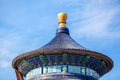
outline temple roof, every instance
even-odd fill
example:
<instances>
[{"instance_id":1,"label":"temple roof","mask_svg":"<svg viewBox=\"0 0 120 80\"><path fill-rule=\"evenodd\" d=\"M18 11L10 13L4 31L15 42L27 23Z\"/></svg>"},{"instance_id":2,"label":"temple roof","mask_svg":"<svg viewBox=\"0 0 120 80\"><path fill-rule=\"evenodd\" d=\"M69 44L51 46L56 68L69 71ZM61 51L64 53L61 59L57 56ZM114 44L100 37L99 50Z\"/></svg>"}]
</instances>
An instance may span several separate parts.
<instances>
[{"instance_id":1,"label":"temple roof","mask_svg":"<svg viewBox=\"0 0 120 80\"><path fill-rule=\"evenodd\" d=\"M64 13L60 13L58 16L59 26L57 30L56 35L49 43L38 49L33 51L27 52L15 58L12 63L13 68L18 69L19 66L18 66L22 60L26 59L27 58L37 56L42 53L44 54L49 53L60 53L65 52L79 54L86 55L90 55L98 58L106 62L104 63L107 64L109 66L107 70L106 68L106 71L102 73L102 75L106 73L110 70L112 69L113 65L113 61L108 57L103 54L93 51L90 50L77 43L77 42L72 39L69 33L69 31L66 26L67 15ZM26 74L25 72L24 76Z\"/></svg>"},{"instance_id":2,"label":"temple roof","mask_svg":"<svg viewBox=\"0 0 120 80\"><path fill-rule=\"evenodd\" d=\"M88 50L88 49L79 44L70 37L72 36L69 36L69 30L68 32L67 28L59 28L57 31L56 36L47 44L40 48L40 49L45 50L52 50L56 49L54 50L58 49L56 50L61 49L75 49L84 50ZM65 29L63 31L59 32L58 31L62 29ZM65 31L66 29L66 33Z\"/></svg>"},{"instance_id":3,"label":"temple roof","mask_svg":"<svg viewBox=\"0 0 120 80\"><path fill-rule=\"evenodd\" d=\"M75 49L84 50L88 50L88 49L79 44L70 37L69 32L69 31L66 26L67 14L63 12L59 14L58 14L59 28L57 29L56 36L47 44L41 48L39 49L46 50L53 50L56 49L54 50L59 49Z\"/></svg>"}]
</instances>

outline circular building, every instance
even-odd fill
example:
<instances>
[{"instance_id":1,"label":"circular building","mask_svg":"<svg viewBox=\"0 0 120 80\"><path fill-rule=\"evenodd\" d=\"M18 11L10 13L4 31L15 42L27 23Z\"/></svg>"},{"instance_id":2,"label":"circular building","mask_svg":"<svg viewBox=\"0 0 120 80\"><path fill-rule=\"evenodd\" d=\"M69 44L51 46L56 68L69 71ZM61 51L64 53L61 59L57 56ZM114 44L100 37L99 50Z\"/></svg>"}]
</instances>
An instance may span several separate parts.
<instances>
[{"instance_id":1,"label":"circular building","mask_svg":"<svg viewBox=\"0 0 120 80\"><path fill-rule=\"evenodd\" d=\"M79 44L71 38L68 28L66 27L66 23L67 17L66 13L63 12L58 15L59 27L57 28L56 35L51 41L42 47L36 50L31 51L18 56L13 60L12 65L15 70L17 78L17 80L23 80L23 77L27 78L25 79L28 80L99 80L99 78L103 76L103 75L111 70L113 66L113 62L110 58L105 55L95 51L90 50L86 48Z\"/></svg>"}]
</instances>

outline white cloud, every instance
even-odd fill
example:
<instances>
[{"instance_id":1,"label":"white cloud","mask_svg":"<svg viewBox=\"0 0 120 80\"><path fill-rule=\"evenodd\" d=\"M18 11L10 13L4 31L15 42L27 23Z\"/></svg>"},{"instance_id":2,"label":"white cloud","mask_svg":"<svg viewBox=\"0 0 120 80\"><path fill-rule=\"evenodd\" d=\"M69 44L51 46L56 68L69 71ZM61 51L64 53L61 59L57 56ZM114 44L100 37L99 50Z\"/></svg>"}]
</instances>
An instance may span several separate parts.
<instances>
[{"instance_id":1,"label":"white cloud","mask_svg":"<svg viewBox=\"0 0 120 80\"><path fill-rule=\"evenodd\" d=\"M116 35L116 32L110 32L109 29L109 25L112 19L115 15L117 11L116 10L113 10L109 11L108 12L106 11L102 12L101 10L101 13L96 16L91 17L91 18L86 21L85 22L84 26L83 24L81 28L76 31L80 34L83 34L85 36L98 37L102 38L100 37L115 37L114 35ZM120 37L120 36L116 36L117 37Z\"/></svg>"},{"instance_id":2,"label":"white cloud","mask_svg":"<svg viewBox=\"0 0 120 80\"><path fill-rule=\"evenodd\" d=\"M16 47L19 43L19 41L20 37L15 33L10 33L12 34L4 35L4 37L1 37L0 42L1 46L0 44L0 58L5 58L3 57L11 58L16 54L14 53L13 53Z\"/></svg>"},{"instance_id":3,"label":"white cloud","mask_svg":"<svg viewBox=\"0 0 120 80\"><path fill-rule=\"evenodd\" d=\"M72 10L76 13L72 13L72 16L75 16L71 18L73 20L70 22L74 23L70 25L75 26L77 26L74 30L72 30L76 32L73 32L77 34L75 35L78 35L82 37L84 36L84 37L100 39L101 37L101 39L105 38L114 39L120 38L120 30L114 31L116 30L110 30L112 26L109 25L113 22L111 21L114 21L114 17L116 17L116 13L117 15L120 11L119 7L113 7L108 8L109 5L108 4L106 5L105 3L101 2L99 4L96 2L92 2L92 3L86 6L85 7L82 11L84 12L80 12L79 9ZM80 26L78 27L78 24ZM75 20L75 24L74 22ZM75 17L77 18L74 18Z\"/></svg>"},{"instance_id":4,"label":"white cloud","mask_svg":"<svg viewBox=\"0 0 120 80\"><path fill-rule=\"evenodd\" d=\"M10 62L8 61L3 60L5 61L0 61L0 67L3 68L7 68L11 66Z\"/></svg>"}]
</instances>

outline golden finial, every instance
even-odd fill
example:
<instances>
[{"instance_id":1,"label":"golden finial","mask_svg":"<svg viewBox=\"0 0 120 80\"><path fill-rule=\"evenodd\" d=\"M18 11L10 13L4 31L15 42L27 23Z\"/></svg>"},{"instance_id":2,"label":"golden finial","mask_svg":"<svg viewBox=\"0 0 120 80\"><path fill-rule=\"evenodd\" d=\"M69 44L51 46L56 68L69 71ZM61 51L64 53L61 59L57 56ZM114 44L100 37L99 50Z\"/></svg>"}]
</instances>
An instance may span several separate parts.
<instances>
[{"instance_id":1,"label":"golden finial","mask_svg":"<svg viewBox=\"0 0 120 80\"><path fill-rule=\"evenodd\" d=\"M62 27L66 27L67 14L63 12L59 13L58 15L59 27L61 28Z\"/></svg>"}]
</instances>

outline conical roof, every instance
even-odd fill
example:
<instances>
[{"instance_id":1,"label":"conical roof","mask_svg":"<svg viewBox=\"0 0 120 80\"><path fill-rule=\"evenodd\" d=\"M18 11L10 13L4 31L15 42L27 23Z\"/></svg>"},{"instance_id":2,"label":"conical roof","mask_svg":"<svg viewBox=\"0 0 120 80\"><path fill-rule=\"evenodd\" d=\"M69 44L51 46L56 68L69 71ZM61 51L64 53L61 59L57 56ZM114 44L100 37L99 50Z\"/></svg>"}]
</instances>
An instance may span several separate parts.
<instances>
[{"instance_id":1,"label":"conical roof","mask_svg":"<svg viewBox=\"0 0 120 80\"><path fill-rule=\"evenodd\" d=\"M40 48L40 49L45 50L51 50L66 49L75 49L84 50L88 50L88 49L79 44L75 41L73 40L69 34L69 30L67 29L66 24L67 17L66 13L61 13L58 15L59 27L56 32L56 36L47 44Z\"/></svg>"},{"instance_id":2,"label":"conical roof","mask_svg":"<svg viewBox=\"0 0 120 80\"><path fill-rule=\"evenodd\" d=\"M49 43L40 48L40 49L45 50L53 50L66 49L75 49L84 50L88 50L88 49L79 44L70 37L72 36L69 36L69 32L67 28L58 28L56 35ZM60 31L62 32L59 32Z\"/></svg>"},{"instance_id":3,"label":"conical roof","mask_svg":"<svg viewBox=\"0 0 120 80\"><path fill-rule=\"evenodd\" d=\"M42 53L42 54L55 53L60 53L65 52L79 54L85 55L89 55L96 58L100 61L104 61L105 65L107 66L105 70L102 72L100 72L100 75L102 75L106 73L110 70L112 69L113 65L113 61L108 57L100 53L93 51L90 50L77 43L77 42L73 40L69 34L69 30L67 29L66 24L67 15L64 13L60 13L58 17L59 23L59 28L57 29L56 36L47 44L40 48L39 49L24 53L23 54L19 56L14 59L12 64L13 68L20 70L18 69L22 67L19 65L22 65L21 61L23 60L27 60L27 58L38 56ZM22 73L22 71L20 72L24 75L28 74L26 73L30 71L29 70L25 72L23 71ZM30 69L32 69L31 67ZM85 58L86 60L86 57ZM26 66L25 67L26 69Z\"/></svg>"}]
</instances>

